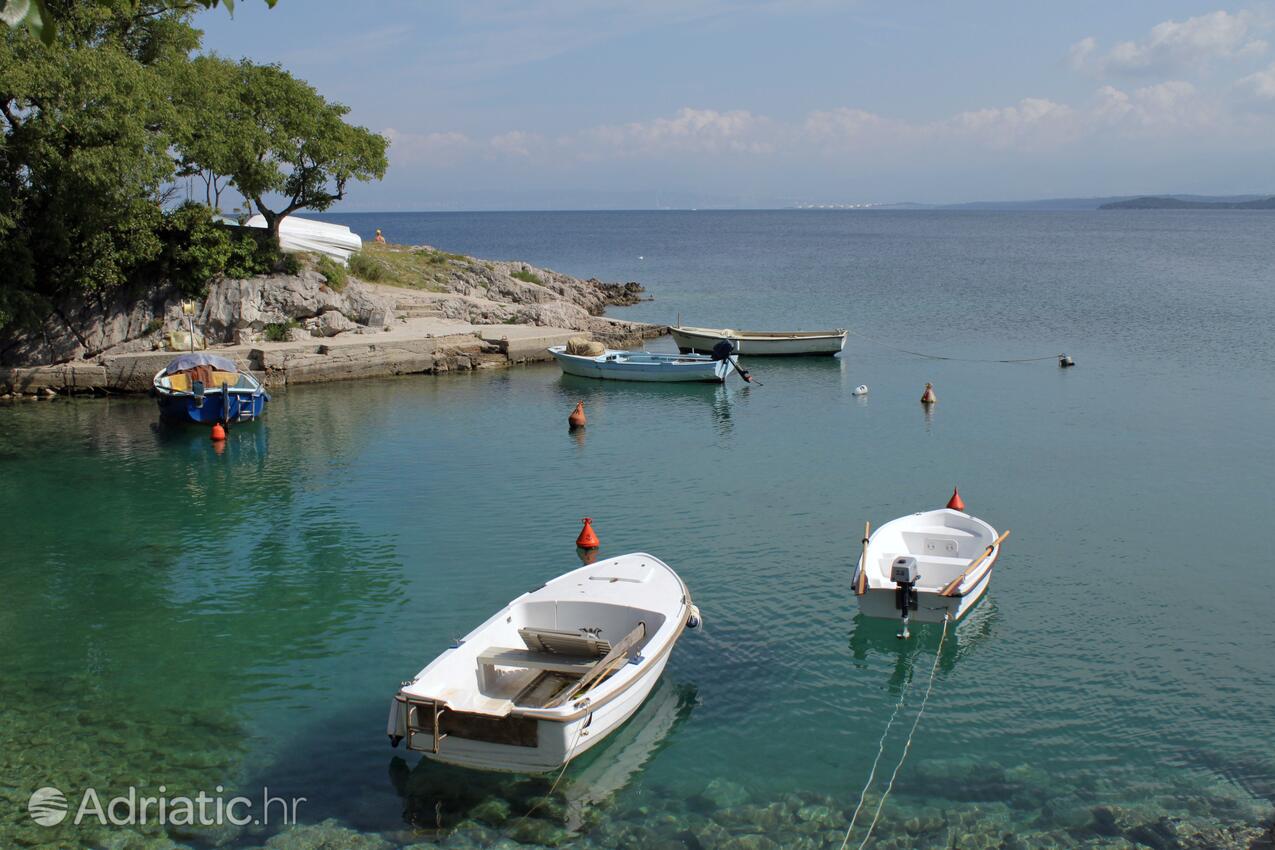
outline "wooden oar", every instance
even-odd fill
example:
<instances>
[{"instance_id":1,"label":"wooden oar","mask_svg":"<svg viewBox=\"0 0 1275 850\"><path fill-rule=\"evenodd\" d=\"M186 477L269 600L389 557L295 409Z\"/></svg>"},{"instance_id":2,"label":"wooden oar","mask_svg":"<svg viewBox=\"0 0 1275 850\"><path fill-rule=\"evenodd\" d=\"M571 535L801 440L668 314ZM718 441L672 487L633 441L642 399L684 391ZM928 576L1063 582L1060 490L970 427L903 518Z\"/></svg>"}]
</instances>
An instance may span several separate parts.
<instances>
[{"instance_id":1,"label":"wooden oar","mask_svg":"<svg viewBox=\"0 0 1275 850\"><path fill-rule=\"evenodd\" d=\"M870 522L865 522L865 529L862 544L863 544L859 574L855 589L855 594L861 596L866 592L866 567L867 565L866 556L870 534Z\"/></svg>"},{"instance_id":2,"label":"wooden oar","mask_svg":"<svg viewBox=\"0 0 1275 850\"><path fill-rule=\"evenodd\" d=\"M967 576L975 570L991 552L1003 542L1011 534L1009 529L999 536L993 543L986 547L985 551L972 561L967 568L940 592L941 596L949 597L953 595Z\"/></svg>"},{"instance_id":3,"label":"wooden oar","mask_svg":"<svg viewBox=\"0 0 1275 850\"><path fill-rule=\"evenodd\" d=\"M627 660L630 651L646 634L645 622L640 622L628 635L615 645L608 654L601 659L576 683L575 687L562 693L545 704L544 708L553 708L571 700L584 691L590 688L592 684L617 666L614 662L622 659Z\"/></svg>"}]
</instances>

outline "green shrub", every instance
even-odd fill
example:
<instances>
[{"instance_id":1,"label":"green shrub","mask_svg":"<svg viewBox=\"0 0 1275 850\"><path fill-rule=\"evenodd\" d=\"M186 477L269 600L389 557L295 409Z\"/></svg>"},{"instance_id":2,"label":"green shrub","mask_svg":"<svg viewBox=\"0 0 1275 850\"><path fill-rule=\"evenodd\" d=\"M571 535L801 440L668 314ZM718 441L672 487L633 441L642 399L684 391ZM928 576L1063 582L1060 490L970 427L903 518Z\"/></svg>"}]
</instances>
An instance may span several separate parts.
<instances>
[{"instance_id":1,"label":"green shrub","mask_svg":"<svg viewBox=\"0 0 1275 850\"><path fill-rule=\"evenodd\" d=\"M302 264L300 258L294 253L281 251L279 260L276 267L276 270L288 275L296 275L300 273L302 269Z\"/></svg>"},{"instance_id":2,"label":"green shrub","mask_svg":"<svg viewBox=\"0 0 1275 850\"><path fill-rule=\"evenodd\" d=\"M160 317L153 317L148 323L143 333L148 335L156 332L162 329L164 325L164 320Z\"/></svg>"},{"instance_id":3,"label":"green shrub","mask_svg":"<svg viewBox=\"0 0 1275 850\"><path fill-rule=\"evenodd\" d=\"M385 277L386 271L384 265L379 261L365 252L361 251L352 254L348 261L349 272L362 280L373 282L380 281Z\"/></svg>"},{"instance_id":4,"label":"green shrub","mask_svg":"<svg viewBox=\"0 0 1275 850\"><path fill-rule=\"evenodd\" d=\"M345 287L347 280L346 269L327 255L319 255L316 264L316 269L325 279L330 287L339 292Z\"/></svg>"},{"instance_id":5,"label":"green shrub","mask_svg":"<svg viewBox=\"0 0 1275 850\"><path fill-rule=\"evenodd\" d=\"M282 342L290 340L290 331L301 326L296 320L290 320L286 322L274 323L265 324L263 331L266 341L277 342Z\"/></svg>"},{"instance_id":6,"label":"green shrub","mask_svg":"<svg viewBox=\"0 0 1275 850\"><path fill-rule=\"evenodd\" d=\"M542 280L538 275L525 268L511 273L511 277L525 282L540 285L544 284Z\"/></svg>"}]
</instances>

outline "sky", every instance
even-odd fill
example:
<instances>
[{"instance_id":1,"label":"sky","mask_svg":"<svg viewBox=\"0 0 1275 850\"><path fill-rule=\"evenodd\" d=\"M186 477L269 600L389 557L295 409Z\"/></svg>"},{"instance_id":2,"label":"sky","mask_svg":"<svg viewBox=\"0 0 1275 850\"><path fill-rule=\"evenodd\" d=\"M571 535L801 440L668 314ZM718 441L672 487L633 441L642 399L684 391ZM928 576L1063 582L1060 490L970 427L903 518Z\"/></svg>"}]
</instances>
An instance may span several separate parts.
<instances>
[{"instance_id":1,"label":"sky","mask_svg":"<svg viewBox=\"0 0 1275 850\"><path fill-rule=\"evenodd\" d=\"M262 0L237 0L233 17L222 8L199 13L206 52L280 64L350 110L349 120L388 136L390 168L383 181L355 186L337 209L348 211L746 207L903 202L950 202L1168 193L1231 194L1275 192L1275 6L1268 2L1226 7L1209 3L1070 0L1066 3L782 0L430 0L281 0L270 10Z\"/></svg>"}]
</instances>

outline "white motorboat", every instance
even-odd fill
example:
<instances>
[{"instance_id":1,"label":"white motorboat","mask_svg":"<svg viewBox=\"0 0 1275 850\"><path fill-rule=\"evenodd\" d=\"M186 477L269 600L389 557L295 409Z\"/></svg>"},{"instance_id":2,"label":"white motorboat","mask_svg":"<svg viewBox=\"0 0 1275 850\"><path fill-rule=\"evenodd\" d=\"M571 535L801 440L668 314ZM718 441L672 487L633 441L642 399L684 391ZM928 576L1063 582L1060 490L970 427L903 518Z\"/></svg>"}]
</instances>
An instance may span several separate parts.
<instances>
[{"instance_id":1,"label":"white motorboat","mask_svg":"<svg viewBox=\"0 0 1275 850\"><path fill-rule=\"evenodd\" d=\"M1000 535L987 522L955 509L946 508L904 516L884 524L869 536L867 527L862 552L852 581L861 613L871 617L902 620L901 637L906 637L909 620L930 623L960 620L986 593L1001 544L1010 531Z\"/></svg>"},{"instance_id":2,"label":"white motorboat","mask_svg":"<svg viewBox=\"0 0 1275 850\"><path fill-rule=\"evenodd\" d=\"M834 355L843 349L847 333L844 329L820 331L747 331L725 328L721 329L683 326L679 324L669 329L681 353L711 353L715 344L724 339L732 342L735 354L754 356Z\"/></svg>"},{"instance_id":3,"label":"white motorboat","mask_svg":"<svg viewBox=\"0 0 1275 850\"><path fill-rule=\"evenodd\" d=\"M567 346L559 345L548 349L565 373L590 378L651 382L682 382L695 381L724 382L735 367L730 358L714 359L710 356L691 354L668 354L607 349L597 356L568 353Z\"/></svg>"},{"instance_id":4,"label":"white motorboat","mask_svg":"<svg viewBox=\"0 0 1275 850\"><path fill-rule=\"evenodd\" d=\"M661 675L673 647L685 628L699 626L699 614L682 579L665 563L648 554L636 553L606 560L571 571L519 597L444 652L402 686L392 701L387 732L393 745L405 740L407 747L437 761L479 769L529 773L550 772L591 748L622 724L641 706Z\"/></svg>"}]
</instances>

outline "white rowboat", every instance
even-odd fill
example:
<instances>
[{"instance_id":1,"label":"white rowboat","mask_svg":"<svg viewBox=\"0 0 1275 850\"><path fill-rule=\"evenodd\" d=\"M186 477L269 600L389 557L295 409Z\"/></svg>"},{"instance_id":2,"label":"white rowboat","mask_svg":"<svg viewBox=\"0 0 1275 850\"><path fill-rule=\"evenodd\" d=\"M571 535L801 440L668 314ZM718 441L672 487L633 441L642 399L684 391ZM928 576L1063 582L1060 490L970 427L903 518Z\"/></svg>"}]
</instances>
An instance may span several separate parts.
<instances>
[{"instance_id":1,"label":"white rowboat","mask_svg":"<svg viewBox=\"0 0 1275 850\"><path fill-rule=\"evenodd\" d=\"M639 708L656 683L683 628L699 626L698 612L683 581L668 565L648 554L637 552L573 570L516 599L430 663L400 689L392 701L387 731L395 747L401 741L432 760L479 769L528 773L550 772L591 748L626 721Z\"/></svg>"},{"instance_id":2,"label":"white rowboat","mask_svg":"<svg viewBox=\"0 0 1275 850\"><path fill-rule=\"evenodd\" d=\"M714 360L709 356L690 354L669 354L607 350L599 356L577 355L568 353L565 345L548 348L565 373L589 378L651 382L681 382L696 381L723 382L735 366L728 360Z\"/></svg>"},{"instance_id":3,"label":"white rowboat","mask_svg":"<svg viewBox=\"0 0 1275 850\"><path fill-rule=\"evenodd\" d=\"M802 332L771 332L689 327L678 325L669 329L681 353L710 353L715 343L723 339L732 341L736 355L761 356L834 355L843 349L847 333L844 329Z\"/></svg>"},{"instance_id":4,"label":"white rowboat","mask_svg":"<svg viewBox=\"0 0 1275 850\"><path fill-rule=\"evenodd\" d=\"M985 595L1003 538L985 521L953 509L944 508L895 519L881 526L871 534L856 567L853 582L860 610L865 616L896 620L904 619L901 604L905 592L910 593L909 618L920 622L939 623L949 616L954 622L965 615ZM913 562L915 580L910 589L902 589L893 573L900 560Z\"/></svg>"}]
</instances>

